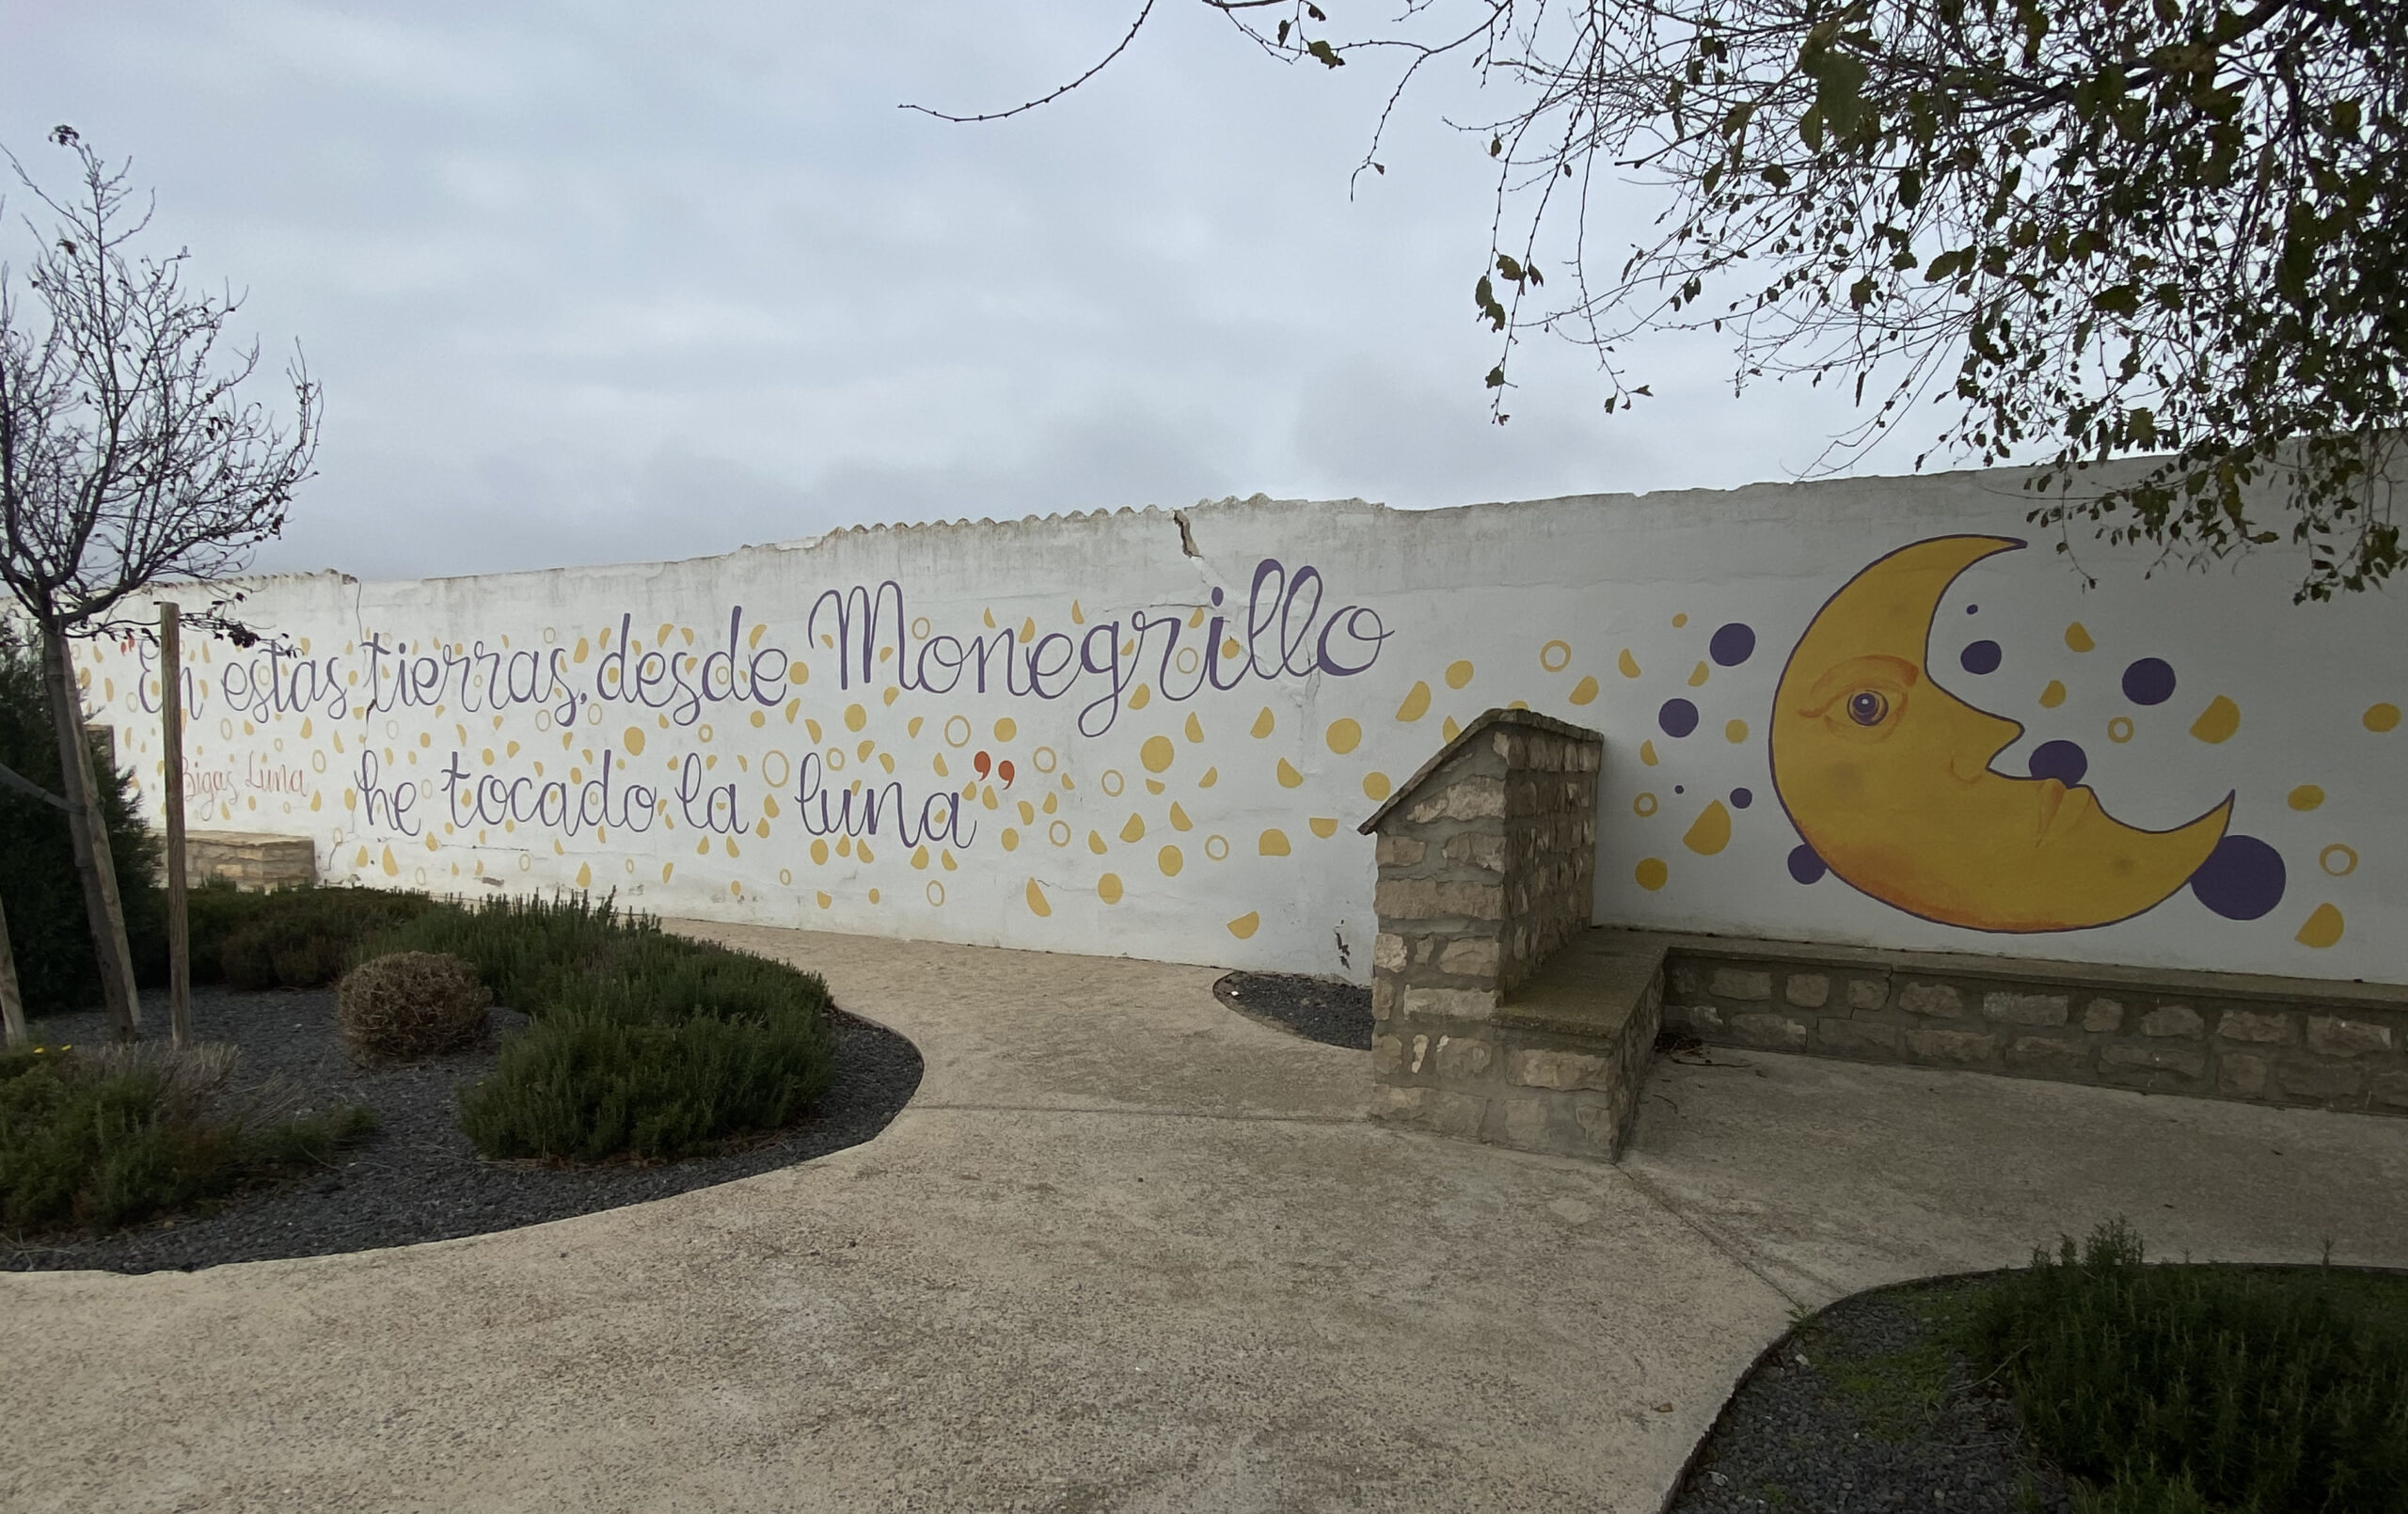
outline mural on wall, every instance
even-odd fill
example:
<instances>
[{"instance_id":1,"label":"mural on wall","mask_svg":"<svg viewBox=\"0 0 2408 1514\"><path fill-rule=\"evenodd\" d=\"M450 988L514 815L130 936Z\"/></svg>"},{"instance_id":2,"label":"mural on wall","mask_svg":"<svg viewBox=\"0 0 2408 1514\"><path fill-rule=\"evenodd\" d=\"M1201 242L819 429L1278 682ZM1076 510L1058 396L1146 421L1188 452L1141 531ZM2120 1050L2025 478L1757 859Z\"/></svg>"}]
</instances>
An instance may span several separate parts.
<instances>
[{"instance_id":1,"label":"mural on wall","mask_svg":"<svg viewBox=\"0 0 2408 1514\"><path fill-rule=\"evenodd\" d=\"M2408 979L2392 786L2398 637L2386 605L2347 610L2376 631L2350 639L2267 594L2258 636L2194 579L2084 598L2008 534L1946 528L1996 505L1931 497L1947 480L1814 486L1891 492L1843 528L1798 524L1796 494L1508 505L1408 516L1371 506L1235 503L1192 511L862 531L697 561L372 587L328 575L258 582L245 610L281 639L246 650L197 638L186 645L187 782L195 827L311 834L326 877L448 892L587 888L661 913L1356 975L1367 972L1373 867L1354 823L1484 708L1527 706L1604 731L1598 919L1664 928L1978 951L2046 932L2051 955ZM143 782L158 776L154 649L133 639L89 650L82 672ZM1696 501L1735 517L1701 541Z\"/></svg>"}]
</instances>

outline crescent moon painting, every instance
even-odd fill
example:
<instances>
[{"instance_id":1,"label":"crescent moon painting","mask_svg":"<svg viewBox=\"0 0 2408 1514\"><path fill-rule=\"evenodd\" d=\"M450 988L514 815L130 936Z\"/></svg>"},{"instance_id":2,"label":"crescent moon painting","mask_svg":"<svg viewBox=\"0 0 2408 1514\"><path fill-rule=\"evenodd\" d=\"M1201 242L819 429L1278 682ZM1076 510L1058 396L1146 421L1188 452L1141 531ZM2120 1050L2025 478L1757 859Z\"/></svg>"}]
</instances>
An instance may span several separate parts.
<instances>
[{"instance_id":1,"label":"crescent moon painting","mask_svg":"<svg viewBox=\"0 0 2408 1514\"><path fill-rule=\"evenodd\" d=\"M1989 932L2026 933L2088 929L2125 921L2157 907L2189 882L2226 838L2234 797L2169 830L2148 831L2114 818L2088 785L2050 777L2015 778L1992 769L1992 759L2022 734L2023 726L1960 701L1930 677L1926 663L1933 619L1945 591L1972 564L2027 544L2001 535L1953 535L1916 542L1872 562L1826 601L1794 648L1779 682L1768 742L1777 794L1800 835L1832 874L1874 899L1929 921Z\"/></svg>"}]
</instances>

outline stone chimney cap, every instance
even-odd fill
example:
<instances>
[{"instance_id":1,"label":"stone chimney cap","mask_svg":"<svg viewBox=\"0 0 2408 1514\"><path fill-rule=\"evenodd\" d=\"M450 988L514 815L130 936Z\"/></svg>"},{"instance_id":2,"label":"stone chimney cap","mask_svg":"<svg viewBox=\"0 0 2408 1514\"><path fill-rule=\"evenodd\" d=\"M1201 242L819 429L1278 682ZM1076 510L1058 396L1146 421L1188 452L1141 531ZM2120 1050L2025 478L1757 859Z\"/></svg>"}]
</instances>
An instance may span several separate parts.
<instances>
[{"instance_id":1,"label":"stone chimney cap","mask_svg":"<svg viewBox=\"0 0 2408 1514\"><path fill-rule=\"evenodd\" d=\"M1603 744L1602 733L1526 709L1493 707L1474 718L1393 791L1386 801L1357 828L1360 834L1371 835L1389 815L1411 797L1432 775L1481 734L1497 726L1517 726L1579 740Z\"/></svg>"}]
</instances>

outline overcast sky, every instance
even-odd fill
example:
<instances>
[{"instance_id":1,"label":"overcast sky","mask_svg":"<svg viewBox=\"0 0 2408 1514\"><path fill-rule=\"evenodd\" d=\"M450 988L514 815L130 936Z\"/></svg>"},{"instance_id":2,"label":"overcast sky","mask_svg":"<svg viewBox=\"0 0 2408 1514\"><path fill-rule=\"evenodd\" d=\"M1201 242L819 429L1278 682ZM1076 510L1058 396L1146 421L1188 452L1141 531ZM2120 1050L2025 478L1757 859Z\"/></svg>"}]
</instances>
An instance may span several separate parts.
<instances>
[{"instance_id":1,"label":"overcast sky","mask_svg":"<svg viewBox=\"0 0 2408 1514\"><path fill-rule=\"evenodd\" d=\"M1481 145L1440 124L1483 111L1460 71L1409 101L1382 157L1390 171L1348 189L1387 80L1368 63L1336 72L1274 66L1193 0L1167 0L1136 47L1087 87L1032 116L986 127L949 125L895 107L996 108L1042 91L1098 58L1125 29L1135 0L892 0L886 4L308 5L180 0L173 4L15 5L0 73L0 141L54 183L71 164L42 133L65 121L157 191L162 237L190 246L198 271L248 291L245 320L274 349L298 338L328 400L320 470L261 566L394 576L691 555L855 524L1190 502L1231 494L1378 499L1402 507L1795 478L1847 414L1795 386L1731 397L1726 354L1670 341L1637 355L1659 402L1608 418L1586 354L1535 344L1522 353L1509 426L1491 425L1481 377L1497 355L1468 298L1486 244L1491 184ZM0 243L22 264L24 230Z\"/></svg>"}]
</instances>

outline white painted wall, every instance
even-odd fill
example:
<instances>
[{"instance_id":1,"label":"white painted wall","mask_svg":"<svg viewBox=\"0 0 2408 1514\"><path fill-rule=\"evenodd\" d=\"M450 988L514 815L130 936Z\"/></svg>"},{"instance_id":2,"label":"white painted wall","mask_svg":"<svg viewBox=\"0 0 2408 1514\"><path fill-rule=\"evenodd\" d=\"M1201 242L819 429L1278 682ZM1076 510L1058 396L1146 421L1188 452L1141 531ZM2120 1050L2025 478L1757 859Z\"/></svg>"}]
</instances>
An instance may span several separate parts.
<instances>
[{"instance_id":1,"label":"white painted wall","mask_svg":"<svg viewBox=\"0 0 2408 1514\"><path fill-rule=\"evenodd\" d=\"M2231 831L2269 843L2285 864L2280 902L2253 921L2219 917L2185 890L2122 924L2012 937L1927 922L1829 876L1801 885L1787 865L1799 839L1774 789L1765 734L1785 657L1820 606L1870 561L1920 539L1967 531L2025 536L2020 476L1995 473L1502 504L1416 514L1354 503L1225 502L1185 512L1194 555L1167 512L864 530L685 562L371 585L331 574L256 580L241 612L299 651L296 659L187 639L193 825L311 835L325 876L467 893L588 886L657 912L1054 950L1369 976L1372 847L1354 824L1479 710L1517 701L1606 733L1597 919L1689 930L2319 976L2408 981L2408 812L2399 801L2408 731L2384 730L2381 707L2408 702L2408 617L2395 596L2294 607L2295 561L2274 554L2206 576L2090 547L2091 590L2044 544L1984 560L1954 583L1932 624L1927 674L1963 700L2027 726L1990 765L2016 778L2040 741L2077 741L2100 805L2133 827L2172 828L2235 795ZM94 649L89 692L146 785L160 770L150 649L131 642ZM915 834L821 835L820 797L855 783L899 799ZM834 595L890 582L906 608L882 605L869 679L835 647ZM622 698L611 670L659 650L718 697ZM1284 668L1276 613L1248 632L1248 597L1266 560L1291 592ZM2144 706L2124 695L2123 670L2147 656L2172 667L2173 697ZM982 636L994 657L985 693L969 672L943 690L946 660ZM1731 818L1728 844L1706 855L1683 840L1710 803ZM2238 731L2212 743L2191 729L2217 695L2238 706ZM394 676L442 648L467 658L421 691ZM1726 667L1709 650L1723 625L1751 628L1753 653ZM1690 735L1668 735L1658 711L1681 698L1700 714ZM2344 923L2327 946L2298 938L2325 905ZM1995 641L1996 671L1962 671L1962 645ZM591 812L607 756L610 801L597 829ZM1196 657L1217 619L1230 659ZM549 782L566 812L529 816ZM735 617L736 695L721 686Z\"/></svg>"}]
</instances>

